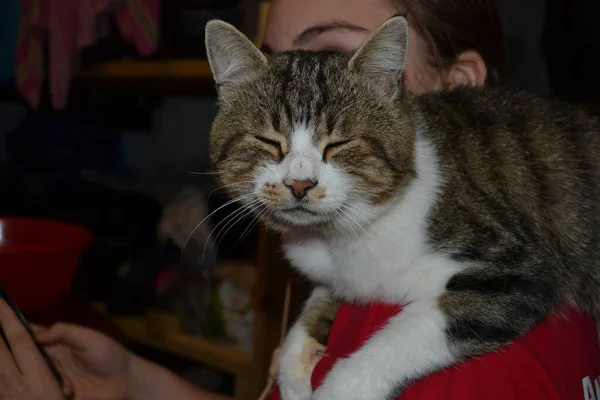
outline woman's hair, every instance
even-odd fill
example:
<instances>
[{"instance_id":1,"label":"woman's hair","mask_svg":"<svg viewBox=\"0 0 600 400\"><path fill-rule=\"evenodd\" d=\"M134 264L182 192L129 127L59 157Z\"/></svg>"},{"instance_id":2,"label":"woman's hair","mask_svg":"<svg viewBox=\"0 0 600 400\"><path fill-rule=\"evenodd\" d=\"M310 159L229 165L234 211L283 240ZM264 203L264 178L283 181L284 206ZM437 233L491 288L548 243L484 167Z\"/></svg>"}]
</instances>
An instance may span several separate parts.
<instances>
[{"instance_id":1,"label":"woman's hair","mask_svg":"<svg viewBox=\"0 0 600 400\"><path fill-rule=\"evenodd\" d=\"M424 38L428 45L433 65L440 68L452 65L461 53L468 50L477 51L482 57L488 71L487 84L495 85L505 83L507 79L508 62L501 21L497 8L496 0L391 0L395 7L406 9L409 22Z\"/></svg>"}]
</instances>

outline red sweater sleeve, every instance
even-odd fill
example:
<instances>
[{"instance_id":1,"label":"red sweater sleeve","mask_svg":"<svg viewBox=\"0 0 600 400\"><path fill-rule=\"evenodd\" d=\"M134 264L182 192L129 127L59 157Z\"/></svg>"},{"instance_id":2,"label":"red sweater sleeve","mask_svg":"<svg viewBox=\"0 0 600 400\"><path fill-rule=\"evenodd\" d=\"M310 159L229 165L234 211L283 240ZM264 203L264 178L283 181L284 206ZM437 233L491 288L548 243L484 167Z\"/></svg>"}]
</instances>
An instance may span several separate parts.
<instances>
[{"instance_id":1,"label":"red sweater sleeve","mask_svg":"<svg viewBox=\"0 0 600 400\"><path fill-rule=\"evenodd\" d=\"M566 310L559 315L552 316L509 346L496 353L491 353L449 368L420 380L405 390L398 400L508 400L567 399L600 400L600 356L596 326L591 319L573 310ZM312 375L313 388L318 387L337 359L345 357L355 351L391 317L402 310L397 307L380 304L362 306L343 304L337 314L331 332L326 356L317 365ZM276 390L271 399L279 400L279 394Z\"/></svg>"}]
</instances>

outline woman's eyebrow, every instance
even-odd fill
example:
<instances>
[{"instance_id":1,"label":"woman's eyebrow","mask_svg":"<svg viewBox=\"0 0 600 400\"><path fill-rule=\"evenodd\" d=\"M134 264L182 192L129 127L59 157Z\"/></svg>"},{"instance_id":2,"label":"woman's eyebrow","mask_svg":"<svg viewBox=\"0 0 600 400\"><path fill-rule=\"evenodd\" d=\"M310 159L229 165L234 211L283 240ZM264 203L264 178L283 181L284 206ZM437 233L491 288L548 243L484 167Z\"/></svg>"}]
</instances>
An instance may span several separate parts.
<instances>
[{"instance_id":1,"label":"woman's eyebrow","mask_svg":"<svg viewBox=\"0 0 600 400\"><path fill-rule=\"evenodd\" d=\"M314 40L315 37L328 31L337 30L342 30L358 32L369 32L366 28L341 20L334 20L317 25L308 28L301 33L297 37L294 41L294 45L298 46Z\"/></svg>"}]
</instances>

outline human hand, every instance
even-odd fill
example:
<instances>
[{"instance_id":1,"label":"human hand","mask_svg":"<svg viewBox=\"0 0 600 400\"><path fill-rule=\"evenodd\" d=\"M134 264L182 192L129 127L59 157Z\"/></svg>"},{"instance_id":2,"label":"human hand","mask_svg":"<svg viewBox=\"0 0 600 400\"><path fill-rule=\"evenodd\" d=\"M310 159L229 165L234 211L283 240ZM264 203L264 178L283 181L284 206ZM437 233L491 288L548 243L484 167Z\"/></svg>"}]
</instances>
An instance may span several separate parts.
<instances>
[{"instance_id":1,"label":"human hand","mask_svg":"<svg viewBox=\"0 0 600 400\"><path fill-rule=\"evenodd\" d=\"M128 378L130 370L131 354L121 345L107 336L94 330L70 324L58 323L49 328L35 327L36 337L39 343L45 346L48 353L58 367L66 382L65 393L73 395L76 400L121 400L128 397Z\"/></svg>"},{"instance_id":2,"label":"human hand","mask_svg":"<svg viewBox=\"0 0 600 400\"><path fill-rule=\"evenodd\" d=\"M61 388L30 335L13 311L4 300L0 299L0 325L6 338L6 343L0 336L0 400L60 400L64 399Z\"/></svg>"},{"instance_id":3,"label":"human hand","mask_svg":"<svg viewBox=\"0 0 600 400\"><path fill-rule=\"evenodd\" d=\"M171 399L184 400L227 400L227 398L201 389L186 381L170 371L153 363L136 356L112 339L94 330L74 325L60 323L48 328L35 328L37 340L44 345L65 380L65 390L77 400L119 400L128 399L159 400Z\"/></svg>"}]
</instances>

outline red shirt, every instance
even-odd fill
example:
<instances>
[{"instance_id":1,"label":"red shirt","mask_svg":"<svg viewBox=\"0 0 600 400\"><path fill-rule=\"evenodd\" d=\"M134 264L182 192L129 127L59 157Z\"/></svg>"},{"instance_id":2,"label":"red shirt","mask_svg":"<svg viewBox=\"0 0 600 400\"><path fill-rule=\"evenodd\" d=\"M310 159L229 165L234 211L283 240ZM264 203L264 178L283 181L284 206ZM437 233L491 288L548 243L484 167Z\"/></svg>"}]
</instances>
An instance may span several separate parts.
<instances>
[{"instance_id":1,"label":"red shirt","mask_svg":"<svg viewBox=\"0 0 600 400\"><path fill-rule=\"evenodd\" d=\"M600 352L596 327L593 320L573 310L567 310L560 316L554 315L499 352L487 354L446 369L421 380L406 389L397 400L560 400L600 400ZM316 366L312 376L313 389L317 388L337 360L347 356L358 349L371 336L384 325L389 318L401 311L400 307L381 304L374 304L366 306L343 304L338 311L331 330L326 356ZM270 400L281 400L276 388Z\"/></svg>"}]
</instances>

